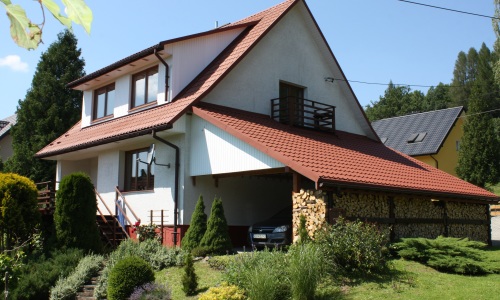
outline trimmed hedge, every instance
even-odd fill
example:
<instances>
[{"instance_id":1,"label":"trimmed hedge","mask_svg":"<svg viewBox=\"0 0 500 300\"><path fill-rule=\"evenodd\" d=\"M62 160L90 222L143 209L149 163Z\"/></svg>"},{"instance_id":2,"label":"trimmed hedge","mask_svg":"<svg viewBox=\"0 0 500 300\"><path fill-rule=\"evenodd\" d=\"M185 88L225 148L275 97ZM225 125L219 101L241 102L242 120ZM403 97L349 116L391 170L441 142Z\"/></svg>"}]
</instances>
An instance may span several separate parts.
<instances>
[{"instance_id":1,"label":"trimmed hedge","mask_svg":"<svg viewBox=\"0 0 500 300\"><path fill-rule=\"evenodd\" d=\"M200 243L200 246L209 248L212 254L225 254L228 252L232 253L232 243L230 238L229 233L228 227L223 208L222 201L220 198L215 198L212 204L211 212L210 216L208 220L207 229Z\"/></svg>"},{"instance_id":2,"label":"trimmed hedge","mask_svg":"<svg viewBox=\"0 0 500 300\"><path fill-rule=\"evenodd\" d=\"M114 266L109 275L107 294L109 300L125 300L133 293L135 288L139 286L150 282L154 282L155 276L151 266L146 261L139 257L135 256L130 256L121 260Z\"/></svg>"},{"instance_id":3,"label":"trimmed hedge","mask_svg":"<svg viewBox=\"0 0 500 300\"><path fill-rule=\"evenodd\" d=\"M189 227L186 233L181 242L182 248L188 251L193 249L199 247L201 241L207 229L207 216L205 213L205 206L203 201L203 197L200 195L194 211L191 218L191 222Z\"/></svg>"}]
</instances>

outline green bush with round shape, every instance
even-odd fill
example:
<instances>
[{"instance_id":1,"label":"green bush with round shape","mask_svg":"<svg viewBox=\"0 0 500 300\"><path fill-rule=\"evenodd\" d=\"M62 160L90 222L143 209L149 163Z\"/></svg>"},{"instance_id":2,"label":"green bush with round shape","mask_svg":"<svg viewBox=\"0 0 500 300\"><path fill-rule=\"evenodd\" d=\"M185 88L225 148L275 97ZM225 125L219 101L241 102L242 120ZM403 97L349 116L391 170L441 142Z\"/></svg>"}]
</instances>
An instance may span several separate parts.
<instances>
[{"instance_id":1,"label":"green bush with round shape","mask_svg":"<svg viewBox=\"0 0 500 300\"><path fill-rule=\"evenodd\" d=\"M133 292L136 287L150 282L154 282L155 276L151 266L146 261L139 257L135 256L129 256L116 263L116 264L110 272L108 280L107 294L108 300L123 300L128 298Z\"/></svg>"},{"instance_id":2,"label":"green bush with round shape","mask_svg":"<svg viewBox=\"0 0 500 300\"><path fill-rule=\"evenodd\" d=\"M0 200L2 209L0 219L0 229L4 237L4 248L9 249L28 240L30 236L39 225L41 218L38 208L37 197L37 189L35 184L28 178L12 173L0 173Z\"/></svg>"},{"instance_id":3,"label":"green bush with round shape","mask_svg":"<svg viewBox=\"0 0 500 300\"><path fill-rule=\"evenodd\" d=\"M70 248L77 248L98 253L102 251L102 245L96 221L97 202L93 185L90 178L87 174L81 172L77 172L64 177L61 182L56 197L56 207L54 215L54 221L56 229L57 240L60 245Z\"/></svg>"}]
</instances>

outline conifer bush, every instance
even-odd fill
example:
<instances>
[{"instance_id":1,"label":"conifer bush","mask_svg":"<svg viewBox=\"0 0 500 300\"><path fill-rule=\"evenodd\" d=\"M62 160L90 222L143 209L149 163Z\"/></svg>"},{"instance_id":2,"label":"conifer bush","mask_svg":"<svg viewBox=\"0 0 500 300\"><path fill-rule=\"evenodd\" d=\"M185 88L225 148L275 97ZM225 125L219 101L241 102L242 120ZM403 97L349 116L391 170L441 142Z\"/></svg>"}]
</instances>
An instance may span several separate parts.
<instances>
[{"instance_id":1,"label":"conifer bush","mask_svg":"<svg viewBox=\"0 0 500 300\"><path fill-rule=\"evenodd\" d=\"M205 207L202 195L200 195L198 200L194 211L191 218L191 222L189 227L186 233L181 242L182 248L189 251L199 246L202 239L207 229L207 216L205 213Z\"/></svg>"},{"instance_id":2,"label":"conifer bush","mask_svg":"<svg viewBox=\"0 0 500 300\"><path fill-rule=\"evenodd\" d=\"M396 250L398 255L406 259L419 262L429 266L439 271L451 273L474 275L481 275L500 271L500 270L493 270L487 260L483 251L487 244L475 241L471 241L466 238L462 239L461 238L443 237L441 236L435 239L417 238L403 238L401 242L393 244L392 248Z\"/></svg>"},{"instance_id":3,"label":"conifer bush","mask_svg":"<svg viewBox=\"0 0 500 300\"><path fill-rule=\"evenodd\" d=\"M191 296L196 294L198 285L198 276L196 275L192 256L193 255L189 254L186 257L184 269L184 273L182 279L182 289L186 296Z\"/></svg>"},{"instance_id":4,"label":"conifer bush","mask_svg":"<svg viewBox=\"0 0 500 300\"><path fill-rule=\"evenodd\" d=\"M82 172L77 172L64 177L61 182L56 197L56 207L54 215L54 221L56 229L56 234L58 242L62 246L77 248L88 251L99 252L103 249L96 221L97 202L93 185L89 176Z\"/></svg>"},{"instance_id":5,"label":"conifer bush","mask_svg":"<svg viewBox=\"0 0 500 300\"><path fill-rule=\"evenodd\" d=\"M130 256L121 260L114 266L109 275L107 293L108 300L125 300L132 294L135 288L142 285L150 282L154 282L155 276L151 266L146 261L139 257L135 256Z\"/></svg>"},{"instance_id":6,"label":"conifer bush","mask_svg":"<svg viewBox=\"0 0 500 300\"><path fill-rule=\"evenodd\" d=\"M232 252L232 243L229 234L227 222L225 217L224 212L222 201L220 198L215 198L212 204L211 212L210 216L208 220L207 229L200 243L200 246L205 247L210 247L212 254L225 254L228 252Z\"/></svg>"},{"instance_id":7,"label":"conifer bush","mask_svg":"<svg viewBox=\"0 0 500 300\"><path fill-rule=\"evenodd\" d=\"M30 236L34 233L34 229L40 224L41 218L38 208L37 197L37 189L35 184L28 178L12 173L0 173L0 204L2 208L0 219L0 230L4 240L3 247L9 250L13 247L28 240Z\"/></svg>"}]
</instances>

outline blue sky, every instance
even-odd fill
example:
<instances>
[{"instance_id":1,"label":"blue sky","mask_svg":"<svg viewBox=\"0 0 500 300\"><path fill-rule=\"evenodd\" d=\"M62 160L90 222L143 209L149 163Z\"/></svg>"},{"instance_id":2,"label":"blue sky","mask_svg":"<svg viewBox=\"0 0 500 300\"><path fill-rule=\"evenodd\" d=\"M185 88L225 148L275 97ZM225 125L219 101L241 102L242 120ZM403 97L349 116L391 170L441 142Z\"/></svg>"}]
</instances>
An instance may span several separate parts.
<instances>
[{"instance_id":1,"label":"blue sky","mask_svg":"<svg viewBox=\"0 0 500 300\"><path fill-rule=\"evenodd\" d=\"M391 80L395 83L422 85L435 85L441 82L447 83L451 81L454 64L459 51L466 51L471 47L479 48L484 41L491 50L495 39L490 19L418 6L394 0L310 0L307 3L348 80L387 84ZM216 21L221 25L244 18L281 2L281 0L242 0L183 1L147 0L143 1L111 0L85 0L95 14L91 34L87 35L80 26L74 26L74 31L86 63L85 71L89 73L164 40L213 29ZM41 54L55 40L57 35L63 28L54 18L48 16L43 36L44 44L34 51L28 51L16 46L10 38L8 20L2 10L0 21L0 119L15 113L19 98L23 99L31 85L31 81ZM419 2L491 16L494 12L493 0L415 0ZM378 99L386 89L385 85L364 84L352 82L351 85L362 106ZM36 23L42 19L35 1L11 0L28 8L31 19ZM429 88L420 88L425 92Z\"/></svg>"}]
</instances>

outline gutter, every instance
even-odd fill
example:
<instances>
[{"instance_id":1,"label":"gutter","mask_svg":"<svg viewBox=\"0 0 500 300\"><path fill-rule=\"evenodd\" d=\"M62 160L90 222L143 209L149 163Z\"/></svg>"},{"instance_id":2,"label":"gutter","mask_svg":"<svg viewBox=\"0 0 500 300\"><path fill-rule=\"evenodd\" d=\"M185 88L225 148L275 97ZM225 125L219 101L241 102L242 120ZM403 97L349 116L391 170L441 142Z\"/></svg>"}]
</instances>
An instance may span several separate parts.
<instances>
[{"instance_id":1,"label":"gutter","mask_svg":"<svg viewBox=\"0 0 500 300\"><path fill-rule=\"evenodd\" d=\"M435 161L435 165L436 169L439 169L439 164L437 159L433 157L435 156L431 155L429 156Z\"/></svg>"},{"instance_id":2,"label":"gutter","mask_svg":"<svg viewBox=\"0 0 500 300\"><path fill-rule=\"evenodd\" d=\"M466 195L432 191L421 191L395 187L393 188L379 186L375 186L363 184L358 184L338 183L330 182L319 179L316 185L321 189L336 189L340 188L355 189L362 189L383 192L394 193L398 193L429 196L462 199L466 202L484 204L494 204L498 203L498 198L491 198L484 196L484 197L472 195Z\"/></svg>"},{"instance_id":3,"label":"gutter","mask_svg":"<svg viewBox=\"0 0 500 300\"><path fill-rule=\"evenodd\" d=\"M165 61L158 53L158 48L155 48L154 50L154 54L158 59L165 67L166 68L165 79L165 103L169 102L168 101L168 91L169 85L168 87L169 73L169 67L167 63Z\"/></svg>"},{"instance_id":4,"label":"gutter","mask_svg":"<svg viewBox=\"0 0 500 300\"><path fill-rule=\"evenodd\" d=\"M155 139L172 148L175 150L175 181L174 204L174 229L173 236L174 234L173 241L175 247L177 244L177 238L178 208L178 201L179 179L180 157L180 151L179 147L157 136L155 130L152 130L152 137Z\"/></svg>"}]
</instances>

